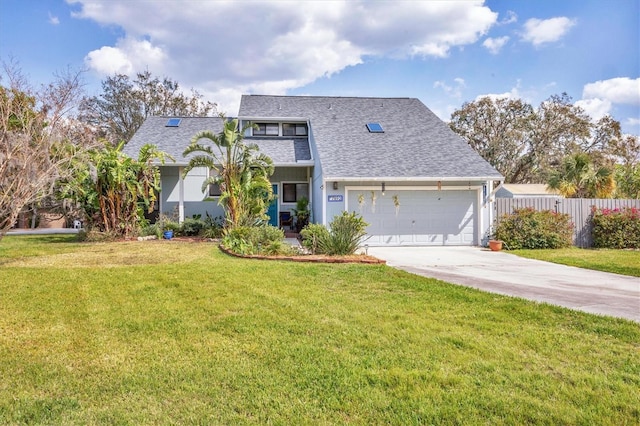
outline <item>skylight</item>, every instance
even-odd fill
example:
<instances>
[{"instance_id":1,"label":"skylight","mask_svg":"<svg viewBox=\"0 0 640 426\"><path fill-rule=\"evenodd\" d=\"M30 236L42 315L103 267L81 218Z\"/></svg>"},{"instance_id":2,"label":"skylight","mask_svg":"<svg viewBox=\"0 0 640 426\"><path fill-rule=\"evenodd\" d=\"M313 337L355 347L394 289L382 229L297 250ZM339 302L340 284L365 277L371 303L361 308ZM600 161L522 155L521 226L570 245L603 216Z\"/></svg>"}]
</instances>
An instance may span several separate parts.
<instances>
[{"instance_id":1,"label":"skylight","mask_svg":"<svg viewBox=\"0 0 640 426\"><path fill-rule=\"evenodd\" d=\"M167 120L166 127L179 127L180 121L181 123L181 118L171 118Z\"/></svg>"},{"instance_id":2,"label":"skylight","mask_svg":"<svg viewBox=\"0 0 640 426\"><path fill-rule=\"evenodd\" d=\"M370 123L369 123L366 125L370 133L384 133L384 131L380 123L374 122Z\"/></svg>"}]
</instances>

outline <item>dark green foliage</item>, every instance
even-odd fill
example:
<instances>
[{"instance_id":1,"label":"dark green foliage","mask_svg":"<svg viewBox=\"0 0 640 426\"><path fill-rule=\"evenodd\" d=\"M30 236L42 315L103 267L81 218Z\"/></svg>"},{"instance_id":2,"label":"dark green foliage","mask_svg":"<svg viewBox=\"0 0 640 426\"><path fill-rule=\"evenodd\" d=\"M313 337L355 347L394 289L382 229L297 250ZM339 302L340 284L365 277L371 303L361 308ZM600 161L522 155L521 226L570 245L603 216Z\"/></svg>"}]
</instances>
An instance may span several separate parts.
<instances>
[{"instance_id":1,"label":"dark green foliage","mask_svg":"<svg viewBox=\"0 0 640 426\"><path fill-rule=\"evenodd\" d=\"M340 216L335 216L333 220L330 224L330 231L321 225L309 225L306 229L302 231L303 241L303 245L314 253L332 255L349 255L354 254L366 234L365 230L368 225L362 218L354 212L348 214L345 210Z\"/></svg>"},{"instance_id":2,"label":"dark green foliage","mask_svg":"<svg viewBox=\"0 0 640 426\"><path fill-rule=\"evenodd\" d=\"M321 254L321 243L326 246L326 242L330 239L330 235L328 229L324 225L318 224L309 224L301 231L301 235L303 239L301 244L312 254Z\"/></svg>"},{"instance_id":3,"label":"dark green foliage","mask_svg":"<svg viewBox=\"0 0 640 426\"><path fill-rule=\"evenodd\" d=\"M495 231L495 238L504 242L508 249L537 249L562 248L571 246L572 242L574 226L570 219L570 215L548 211L537 211L532 208L517 209L511 214L503 215Z\"/></svg>"},{"instance_id":4,"label":"dark green foliage","mask_svg":"<svg viewBox=\"0 0 640 426\"><path fill-rule=\"evenodd\" d=\"M296 219L296 230L299 234L305 226L306 227L309 223L310 212L309 207L309 200L305 197L300 198L296 204L296 208L293 209L293 213Z\"/></svg>"},{"instance_id":5,"label":"dark green foliage","mask_svg":"<svg viewBox=\"0 0 640 426\"><path fill-rule=\"evenodd\" d=\"M259 254L267 255L290 254L293 252L293 248L284 242L284 231L278 228L268 225L255 227L239 226L227 230L226 234L223 238L222 245L226 248L238 254L250 255Z\"/></svg>"},{"instance_id":6,"label":"dark green foliage","mask_svg":"<svg viewBox=\"0 0 640 426\"><path fill-rule=\"evenodd\" d=\"M206 225L204 221L200 219L192 218L186 218L182 223L179 231L181 235L188 236L196 236L200 234L204 230Z\"/></svg>"},{"instance_id":7,"label":"dark green foliage","mask_svg":"<svg viewBox=\"0 0 640 426\"><path fill-rule=\"evenodd\" d=\"M593 242L593 246L597 248L612 248L616 249L633 248L637 249L640 248L640 209L636 208L608 209L601 209L593 208L591 221L592 219L593 228L592 232Z\"/></svg>"}]
</instances>

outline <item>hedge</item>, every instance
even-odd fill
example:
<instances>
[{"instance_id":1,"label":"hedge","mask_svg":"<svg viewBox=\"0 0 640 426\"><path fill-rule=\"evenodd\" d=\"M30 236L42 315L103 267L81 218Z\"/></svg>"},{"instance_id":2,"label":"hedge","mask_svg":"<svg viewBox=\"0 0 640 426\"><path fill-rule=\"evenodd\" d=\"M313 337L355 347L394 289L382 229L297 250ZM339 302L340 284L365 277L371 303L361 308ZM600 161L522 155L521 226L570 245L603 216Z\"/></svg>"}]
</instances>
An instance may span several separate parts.
<instances>
[{"instance_id":1,"label":"hedge","mask_svg":"<svg viewBox=\"0 0 640 426\"><path fill-rule=\"evenodd\" d=\"M630 207L611 209L599 209L593 206L591 219L593 227L592 230L593 246L596 248L631 249L636 249L640 248L640 209L634 207Z\"/></svg>"}]
</instances>

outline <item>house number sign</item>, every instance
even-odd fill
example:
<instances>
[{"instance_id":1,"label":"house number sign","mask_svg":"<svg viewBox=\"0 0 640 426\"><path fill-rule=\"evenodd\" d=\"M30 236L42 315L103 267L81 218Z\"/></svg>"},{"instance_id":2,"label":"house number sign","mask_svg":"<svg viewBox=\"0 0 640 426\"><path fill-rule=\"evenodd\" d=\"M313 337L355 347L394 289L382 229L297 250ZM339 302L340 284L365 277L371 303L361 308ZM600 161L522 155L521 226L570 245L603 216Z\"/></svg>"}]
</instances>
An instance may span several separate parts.
<instances>
[{"instance_id":1,"label":"house number sign","mask_svg":"<svg viewBox=\"0 0 640 426\"><path fill-rule=\"evenodd\" d=\"M328 202L342 202L343 200L343 195L328 195Z\"/></svg>"}]
</instances>

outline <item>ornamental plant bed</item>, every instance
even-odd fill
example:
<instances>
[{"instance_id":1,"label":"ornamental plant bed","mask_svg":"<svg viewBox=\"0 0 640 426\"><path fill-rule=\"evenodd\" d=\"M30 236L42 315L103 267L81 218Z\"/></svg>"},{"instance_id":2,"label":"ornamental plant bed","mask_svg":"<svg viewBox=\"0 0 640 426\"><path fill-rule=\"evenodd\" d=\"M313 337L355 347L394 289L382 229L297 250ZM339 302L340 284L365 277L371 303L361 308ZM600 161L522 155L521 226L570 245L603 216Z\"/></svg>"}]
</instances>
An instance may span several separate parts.
<instances>
[{"instance_id":1,"label":"ornamental plant bed","mask_svg":"<svg viewBox=\"0 0 640 426\"><path fill-rule=\"evenodd\" d=\"M386 264L386 261L367 255L357 255L359 254L340 256L316 255L307 254L295 255L246 255L236 253L220 245L220 250L227 254L235 257L252 259L273 260L279 260L297 262L330 263L351 263L374 264Z\"/></svg>"}]
</instances>

